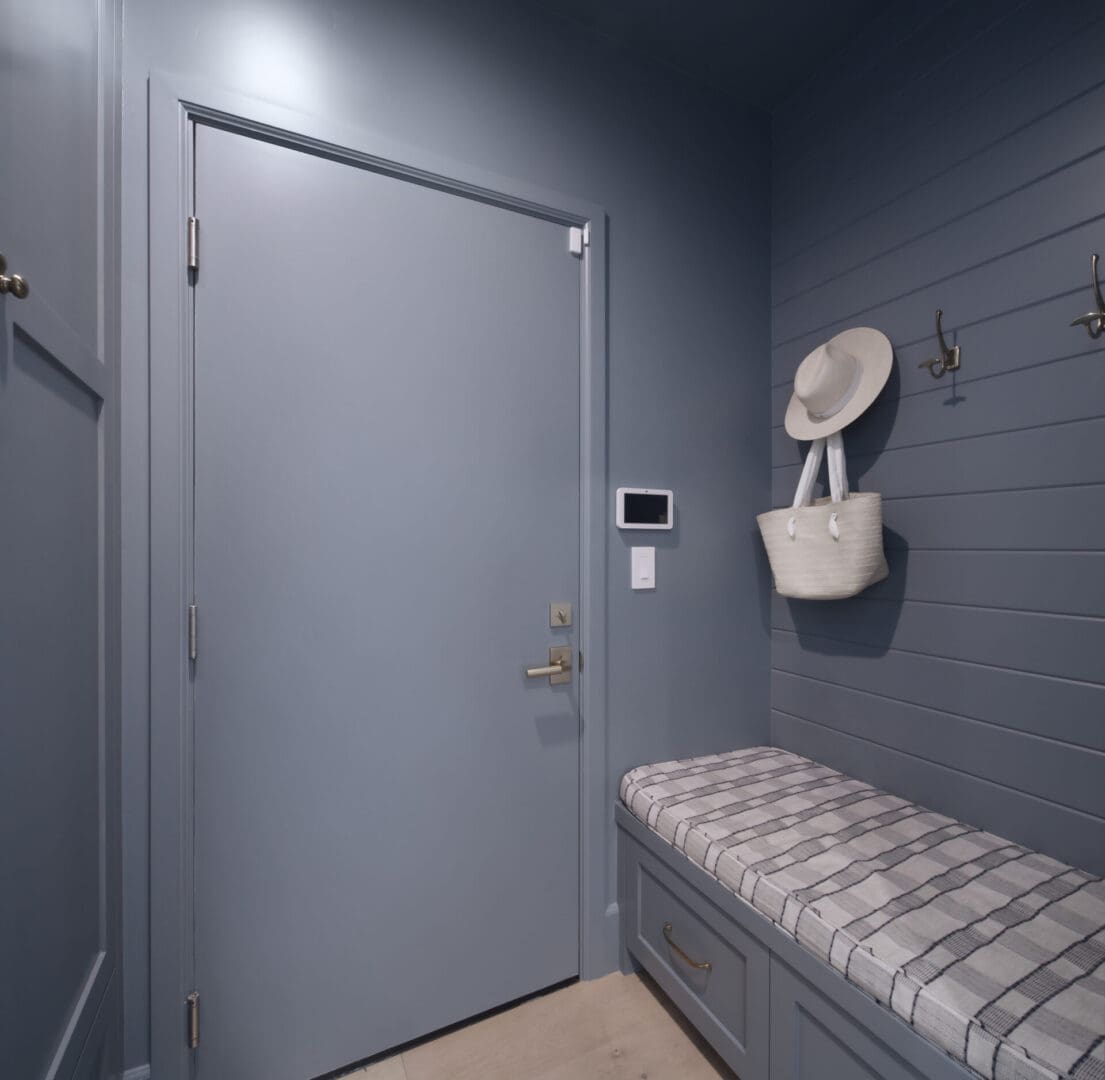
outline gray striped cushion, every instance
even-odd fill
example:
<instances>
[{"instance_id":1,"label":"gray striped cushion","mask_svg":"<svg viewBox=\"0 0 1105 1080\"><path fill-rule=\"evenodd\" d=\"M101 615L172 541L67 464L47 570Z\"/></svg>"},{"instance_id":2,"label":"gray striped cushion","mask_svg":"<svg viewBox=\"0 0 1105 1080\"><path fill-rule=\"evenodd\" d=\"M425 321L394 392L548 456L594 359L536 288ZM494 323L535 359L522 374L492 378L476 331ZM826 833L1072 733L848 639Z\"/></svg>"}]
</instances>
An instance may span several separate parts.
<instances>
[{"instance_id":1,"label":"gray striped cushion","mask_svg":"<svg viewBox=\"0 0 1105 1080\"><path fill-rule=\"evenodd\" d=\"M1105 1080L1105 881L778 748L762 747L633 769L622 779L621 798L636 817L803 945L951 1055L988 1080Z\"/></svg>"}]
</instances>

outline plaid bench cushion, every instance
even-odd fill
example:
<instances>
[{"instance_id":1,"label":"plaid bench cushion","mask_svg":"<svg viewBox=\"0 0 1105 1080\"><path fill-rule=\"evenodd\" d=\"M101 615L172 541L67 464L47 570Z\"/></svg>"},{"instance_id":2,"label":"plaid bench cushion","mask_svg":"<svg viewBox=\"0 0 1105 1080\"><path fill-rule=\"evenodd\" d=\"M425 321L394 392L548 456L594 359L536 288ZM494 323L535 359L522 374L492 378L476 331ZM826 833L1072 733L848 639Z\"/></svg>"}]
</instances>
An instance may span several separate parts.
<instances>
[{"instance_id":1,"label":"plaid bench cushion","mask_svg":"<svg viewBox=\"0 0 1105 1080\"><path fill-rule=\"evenodd\" d=\"M1105 881L778 748L759 748L640 767L624 775L620 798L637 818L804 946L952 1056L988 1080L1105 1080Z\"/></svg>"}]
</instances>

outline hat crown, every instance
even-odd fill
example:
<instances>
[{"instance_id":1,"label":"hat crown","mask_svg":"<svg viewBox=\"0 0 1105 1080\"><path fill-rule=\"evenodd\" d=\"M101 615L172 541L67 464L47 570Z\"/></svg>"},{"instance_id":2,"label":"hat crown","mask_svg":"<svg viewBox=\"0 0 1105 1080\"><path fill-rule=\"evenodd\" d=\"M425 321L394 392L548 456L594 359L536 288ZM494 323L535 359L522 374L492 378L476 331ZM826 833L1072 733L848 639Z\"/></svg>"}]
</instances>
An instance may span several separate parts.
<instances>
[{"instance_id":1,"label":"hat crown","mask_svg":"<svg viewBox=\"0 0 1105 1080\"><path fill-rule=\"evenodd\" d=\"M818 347L803 360L796 373L794 383L794 394L813 418L821 419L830 417L841 410L851 398L860 380L862 369L859 359L849 351L830 341Z\"/></svg>"}]
</instances>

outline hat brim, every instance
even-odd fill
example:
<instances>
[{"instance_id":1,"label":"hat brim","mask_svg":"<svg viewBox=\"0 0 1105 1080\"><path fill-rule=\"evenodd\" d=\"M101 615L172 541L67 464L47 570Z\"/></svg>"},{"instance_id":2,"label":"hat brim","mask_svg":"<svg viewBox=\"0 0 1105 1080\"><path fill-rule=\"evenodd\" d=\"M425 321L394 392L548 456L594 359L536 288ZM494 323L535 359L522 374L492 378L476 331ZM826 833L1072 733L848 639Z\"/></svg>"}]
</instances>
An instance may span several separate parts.
<instances>
[{"instance_id":1,"label":"hat brim","mask_svg":"<svg viewBox=\"0 0 1105 1080\"><path fill-rule=\"evenodd\" d=\"M862 366L859 381L849 400L838 412L822 420L813 417L796 395L792 394L785 417L785 428L789 436L798 440L811 440L824 437L839 431L855 420L872 405L888 381L893 361L893 349L887 336L874 328L860 327L847 330L832 338L831 342L856 357Z\"/></svg>"}]
</instances>

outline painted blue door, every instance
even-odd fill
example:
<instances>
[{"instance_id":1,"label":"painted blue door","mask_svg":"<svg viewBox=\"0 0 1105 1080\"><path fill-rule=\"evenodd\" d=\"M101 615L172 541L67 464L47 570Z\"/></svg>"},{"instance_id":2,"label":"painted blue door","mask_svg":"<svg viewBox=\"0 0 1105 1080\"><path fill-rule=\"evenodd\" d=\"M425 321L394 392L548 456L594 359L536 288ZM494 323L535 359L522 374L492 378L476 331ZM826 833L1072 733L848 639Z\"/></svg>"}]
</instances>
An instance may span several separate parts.
<instances>
[{"instance_id":1,"label":"painted blue door","mask_svg":"<svg viewBox=\"0 0 1105 1080\"><path fill-rule=\"evenodd\" d=\"M547 662L550 645L575 645L574 628L550 629L550 601L578 604L580 262L569 253L565 226L288 147L201 125L195 141L195 204L200 223L200 268L194 286L194 578L198 620L193 682L195 731L195 969L203 1016L199 1080L306 1080L578 974L578 687L525 677L524 667Z\"/></svg>"},{"instance_id":2,"label":"painted blue door","mask_svg":"<svg viewBox=\"0 0 1105 1080\"><path fill-rule=\"evenodd\" d=\"M0 1074L22 1080L86 1080L118 1074L122 1032L119 960L119 815L117 277L113 201L116 154L114 76L115 4L108 0L59 0L44 11L40 4L4 4L0 13L0 253L7 265L0 274L21 276L31 291L5 280L0 288L0 851Z\"/></svg>"},{"instance_id":3,"label":"painted blue door","mask_svg":"<svg viewBox=\"0 0 1105 1080\"><path fill-rule=\"evenodd\" d=\"M121 1047L119 741L117 281L113 201L116 155L113 49L116 5L109 0L59 0L48 5L11 3L0 6L0 248L7 266L0 273L25 279L29 292L6 280L0 290L0 852L0 1076L21 1080L84 1080L118 1074Z\"/></svg>"}]
</instances>

